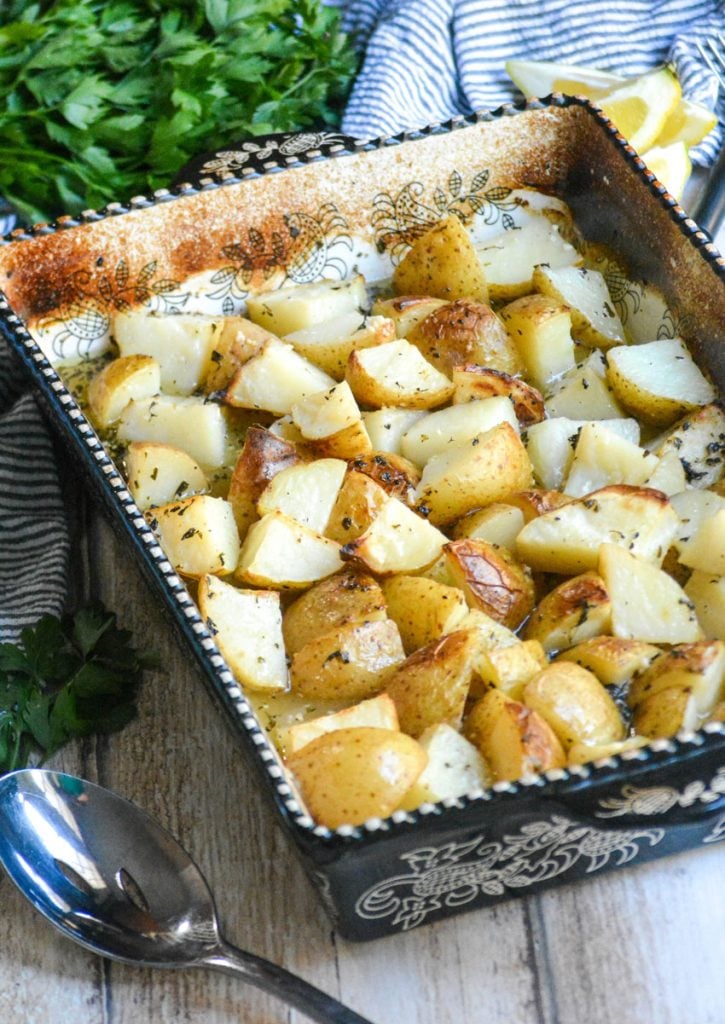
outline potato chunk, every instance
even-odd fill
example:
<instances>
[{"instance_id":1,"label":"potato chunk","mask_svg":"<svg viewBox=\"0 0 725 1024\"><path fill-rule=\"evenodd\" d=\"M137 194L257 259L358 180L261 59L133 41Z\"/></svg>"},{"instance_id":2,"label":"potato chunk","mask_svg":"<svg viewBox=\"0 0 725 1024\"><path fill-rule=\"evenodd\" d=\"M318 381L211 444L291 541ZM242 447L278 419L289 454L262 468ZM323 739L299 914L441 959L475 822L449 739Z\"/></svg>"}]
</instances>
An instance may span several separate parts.
<instances>
[{"instance_id":1,"label":"potato chunk","mask_svg":"<svg viewBox=\"0 0 725 1024\"><path fill-rule=\"evenodd\" d=\"M468 233L458 217L454 215L434 225L415 240L407 253L395 270L393 276L393 287L398 294L409 295L418 294L450 300L469 297L484 302L488 302L488 291L483 270Z\"/></svg>"},{"instance_id":2,"label":"potato chunk","mask_svg":"<svg viewBox=\"0 0 725 1024\"><path fill-rule=\"evenodd\" d=\"M443 549L452 580L461 589L470 605L481 610L494 619L512 629L517 628L530 613L534 604L534 586L529 570L518 562L509 552L480 540L463 539L450 542Z\"/></svg>"},{"instance_id":3,"label":"potato chunk","mask_svg":"<svg viewBox=\"0 0 725 1024\"><path fill-rule=\"evenodd\" d=\"M413 508L416 502L416 488L420 480L420 474L416 466L402 455L386 452L374 451L368 454L359 455L349 461L350 470L367 476L374 481L389 495L396 498Z\"/></svg>"},{"instance_id":4,"label":"potato chunk","mask_svg":"<svg viewBox=\"0 0 725 1024\"><path fill-rule=\"evenodd\" d=\"M424 295L401 295L391 298L379 298L375 300L371 310L372 314L391 319L394 323L397 337L407 338L413 327L437 309L446 304L446 300Z\"/></svg>"},{"instance_id":5,"label":"potato chunk","mask_svg":"<svg viewBox=\"0 0 725 1024\"><path fill-rule=\"evenodd\" d=\"M250 527L241 551L236 575L239 580L259 586L277 589L296 589L303 588L338 571L341 567L339 545L304 526L280 511L272 511Z\"/></svg>"},{"instance_id":6,"label":"potato chunk","mask_svg":"<svg viewBox=\"0 0 725 1024\"><path fill-rule=\"evenodd\" d=\"M346 313L358 313L367 306L367 290L363 276L357 276L341 283L325 280L305 285L297 285L248 297L247 304L248 317L254 322L281 336L310 327Z\"/></svg>"},{"instance_id":7,"label":"potato chunk","mask_svg":"<svg viewBox=\"0 0 725 1024\"><path fill-rule=\"evenodd\" d=\"M405 655L397 627L391 619L347 623L309 641L293 655L290 672L292 690L308 699L331 701L360 701L380 693L405 659Z\"/></svg>"},{"instance_id":8,"label":"potato chunk","mask_svg":"<svg viewBox=\"0 0 725 1024\"><path fill-rule=\"evenodd\" d=\"M390 497L366 531L353 541L343 546L341 550L342 559L355 561L374 573L384 575L403 572L412 572L430 565L439 556L446 541L445 535L394 497Z\"/></svg>"},{"instance_id":9,"label":"potato chunk","mask_svg":"<svg viewBox=\"0 0 725 1024\"><path fill-rule=\"evenodd\" d=\"M293 421L299 429L308 448L316 455L349 458L368 453L373 449L355 399L347 382L343 381L329 390L309 395L294 404L291 411Z\"/></svg>"},{"instance_id":10,"label":"potato chunk","mask_svg":"<svg viewBox=\"0 0 725 1024\"><path fill-rule=\"evenodd\" d=\"M138 507L143 511L155 506L167 504L174 500L207 490L208 482L203 471L189 454L170 445L148 442L132 442L128 447L125 459L126 473L129 489Z\"/></svg>"},{"instance_id":11,"label":"potato chunk","mask_svg":"<svg viewBox=\"0 0 725 1024\"><path fill-rule=\"evenodd\" d=\"M658 648L644 641L608 636L599 636L584 641L558 655L557 661L565 660L574 662L594 673L604 685L621 686L628 682L635 674L648 666L660 653Z\"/></svg>"},{"instance_id":12,"label":"potato chunk","mask_svg":"<svg viewBox=\"0 0 725 1024\"><path fill-rule=\"evenodd\" d=\"M360 825L370 818L386 818L399 805L425 768L427 757L420 745L409 736L393 730L367 727L336 730L321 736L287 758L287 765L299 783L303 798L313 818L321 825L334 829L344 825Z\"/></svg>"},{"instance_id":13,"label":"potato chunk","mask_svg":"<svg viewBox=\"0 0 725 1024\"><path fill-rule=\"evenodd\" d=\"M546 513L528 523L517 536L516 547L518 556L533 569L568 575L597 569L601 546L606 543L620 545L639 557L654 562L661 562L677 529L677 516L669 502L660 492L622 485L605 488Z\"/></svg>"},{"instance_id":14,"label":"potato chunk","mask_svg":"<svg viewBox=\"0 0 725 1024\"><path fill-rule=\"evenodd\" d=\"M407 336L429 362L447 375L457 366L473 363L510 374L522 373L523 367L517 348L510 338L501 320L485 302L476 302L469 298L460 298L437 309L411 329Z\"/></svg>"},{"instance_id":15,"label":"potato chunk","mask_svg":"<svg viewBox=\"0 0 725 1024\"><path fill-rule=\"evenodd\" d=\"M618 346L609 351L607 357L607 377L619 400L630 411L647 423L667 425L689 411L713 401L716 396L713 388L697 367L681 339L672 338L631 346Z\"/></svg>"},{"instance_id":16,"label":"potato chunk","mask_svg":"<svg viewBox=\"0 0 725 1024\"><path fill-rule=\"evenodd\" d=\"M505 306L500 313L509 335L516 345L526 370L526 375L537 388L543 388L575 365L574 344L571 335L571 318L568 308L542 295L526 295Z\"/></svg>"},{"instance_id":17,"label":"potato chunk","mask_svg":"<svg viewBox=\"0 0 725 1024\"><path fill-rule=\"evenodd\" d=\"M215 334L211 351L209 355L209 367L202 375L202 389L207 394L225 390L240 367L252 357L260 353L266 342L275 336L262 327L243 317L230 317L223 320L221 330Z\"/></svg>"},{"instance_id":18,"label":"potato chunk","mask_svg":"<svg viewBox=\"0 0 725 1024\"><path fill-rule=\"evenodd\" d=\"M221 652L238 681L245 687L262 692L283 691L287 689L289 681L282 630L282 617L278 592L239 589L211 575L205 575L200 580L198 593L199 609Z\"/></svg>"},{"instance_id":19,"label":"potato chunk","mask_svg":"<svg viewBox=\"0 0 725 1024\"><path fill-rule=\"evenodd\" d=\"M156 508L146 514L151 526L158 535L160 544L177 571L186 576L198 578L207 574L226 575L233 572L238 560L240 549L239 537L231 506L227 501L207 495L197 495Z\"/></svg>"},{"instance_id":20,"label":"potato chunk","mask_svg":"<svg viewBox=\"0 0 725 1024\"><path fill-rule=\"evenodd\" d=\"M281 738L282 749L285 754L291 754L299 750L322 735L341 729L369 727L399 731L399 724L394 704L387 694L380 694L337 712L293 724L286 730Z\"/></svg>"},{"instance_id":21,"label":"potato chunk","mask_svg":"<svg viewBox=\"0 0 725 1024\"><path fill-rule=\"evenodd\" d=\"M674 687L682 688L693 696L698 714L706 718L725 694L725 643L718 640L678 645L661 654L641 673L634 680L627 694L628 702L634 709L643 701L655 694Z\"/></svg>"},{"instance_id":22,"label":"potato chunk","mask_svg":"<svg viewBox=\"0 0 725 1024\"><path fill-rule=\"evenodd\" d=\"M543 397L537 389L520 379L498 370L475 364L465 364L453 368L451 375L456 389L453 399L454 405L496 397L508 397L512 402L517 420L521 427L526 427L543 420L546 414Z\"/></svg>"},{"instance_id":23,"label":"potato chunk","mask_svg":"<svg viewBox=\"0 0 725 1024\"><path fill-rule=\"evenodd\" d=\"M564 304L571 310L573 334L582 343L594 347L606 349L622 343L625 338L624 329L612 302L604 276L596 270L570 266L564 267L539 266L534 270L533 283L536 290Z\"/></svg>"},{"instance_id":24,"label":"potato chunk","mask_svg":"<svg viewBox=\"0 0 725 1024\"><path fill-rule=\"evenodd\" d=\"M504 422L508 422L517 433L518 425L513 405L507 397L494 397L457 406L453 406L427 414L411 426L401 439L401 454L419 467L424 466L431 458L471 441L477 436Z\"/></svg>"},{"instance_id":25,"label":"potato chunk","mask_svg":"<svg viewBox=\"0 0 725 1024\"><path fill-rule=\"evenodd\" d=\"M557 225L545 216L535 216L519 230L504 231L477 249L489 287L489 294L494 301L507 302L532 291L534 271L537 265L544 264L554 267L574 265L581 262L581 258L574 247L564 239Z\"/></svg>"},{"instance_id":26,"label":"potato chunk","mask_svg":"<svg viewBox=\"0 0 725 1024\"><path fill-rule=\"evenodd\" d=\"M720 481L725 470L725 411L719 401L705 406L686 416L680 421L663 437L649 443L647 447L660 457L673 451L681 461L688 484L696 488L708 488Z\"/></svg>"},{"instance_id":27,"label":"potato chunk","mask_svg":"<svg viewBox=\"0 0 725 1024\"><path fill-rule=\"evenodd\" d=\"M581 430L588 421L571 419L567 417L556 417L531 425L523 436L526 447L537 481L544 487L550 489L557 489L561 487L569 471ZM599 421L603 427L635 444L639 442L640 430L637 421L633 419L614 418Z\"/></svg>"},{"instance_id":28,"label":"potato chunk","mask_svg":"<svg viewBox=\"0 0 725 1024\"><path fill-rule=\"evenodd\" d=\"M527 639L539 641L548 653L576 645L588 639L608 632L611 624L611 603L603 581L596 573L588 572L565 581L548 593L539 603L532 613L525 627L525 635Z\"/></svg>"},{"instance_id":29,"label":"potato chunk","mask_svg":"<svg viewBox=\"0 0 725 1024\"><path fill-rule=\"evenodd\" d=\"M352 351L370 347L393 340L397 337L394 320L379 316L364 317L359 313L351 312L286 335L284 340L294 346L295 350L312 363L338 381L343 380L349 356Z\"/></svg>"},{"instance_id":30,"label":"potato chunk","mask_svg":"<svg viewBox=\"0 0 725 1024\"><path fill-rule=\"evenodd\" d=\"M416 651L407 658L386 685L387 692L395 704L402 731L417 737L431 726L444 723L456 728L460 726L467 697L473 677L476 654L479 648L479 639L476 630L457 630Z\"/></svg>"},{"instance_id":31,"label":"potato chunk","mask_svg":"<svg viewBox=\"0 0 725 1024\"><path fill-rule=\"evenodd\" d=\"M293 406L307 395L329 390L335 383L334 379L297 353L291 346L273 338L264 345L261 352L242 365L233 378L225 393L225 402L235 407L263 410L279 415L289 414Z\"/></svg>"},{"instance_id":32,"label":"potato chunk","mask_svg":"<svg viewBox=\"0 0 725 1024\"><path fill-rule=\"evenodd\" d=\"M504 547L514 550L516 538L524 525L524 515L520 508L507 503L494 503L486 508L469 513L457 522L453 532L454 539L467 538L484 541L499 547Z\"/></svg>"},{"instance_id":33,"label":"potato chunk","mask_svg":"<svg viewBox=\"0 0 725 1024\"><path fill-rule=\"evenodd\" d=\"M105 429L117 420L130 401L134 399L143 400L158 394L161 386L159 364L153 357L144 355L129 355L114 360L97 373L91 381L88 390L88 402L92 416L98 426Z\"/></svg>"},{"instance_id":34,"label":"potato chunk","mask_svg":"<svg viewBox=\"0 0 725 1024\"><path fill-rule=\"evenodd\" d=\"M490 785L492 780L484 760L478 750L456 730L445 724L439 724L430 727L421 734L418 741L428 757L427 765L413 787L409 790L401 804L402 809L414 810L423 803L434 803L447 799L453 799Z\"/></svg>"},{"instance_id":35,"label":"potato chunk","mask_svg":"<svg viewBox=\"0 0 725 1024\"><path fill-rule=\"evenodd\" d=\"M210 366L210 358L216 340L224 331L224 321L201 315L180 313L169 315L158 315L143 308L117 313L113 323L113 334L121 356L144 355L153 357L159 365L162 390L167 394L188 395L198 388Z\"/></svg>"},{"instance_id":36,"label":"potato chunk","mask_svg":"<svg viewBox=\"0 0 725 1024\"><path fill-rule=\"evenodd\" d=\"M660 691L638 704L633 715L633 725L637 733L649 738L666 738L674 736L682 730L692 731L698 728L702 720L698 714L694 696L686 689L679 687L674 687Z\"/></svg>"},{"instance_id":37,"label":"potato chunk","mask_svg":"<svg viewBox=\"0 0 725 1024\"><path fill-rule=\"evenodd\" d=\"M350 471L345 478L329 517L327 525L324 531L327 536L341 544L345 544L355 540L369 528L388 500L388 493L370 477L360 472Z\"/></svg>"},{"instance_id":38,"label":"potato chunk","mask_svg":"<svg viewBox=\"0 0 725 1024\"><path fill-rule=\"evenodd\" d=\"M364 412L362 418L373 448L377 451L387 453L400 454L402 437L414 423L426 414L426 410L414 410L391 407L385 407L380 409Z\"/></svg>"},{"instance_id":39,"label":"potato chunk","mask_svg":"<svg viewBox=\"0 0 725 1024\"><path fill-rule=\"evenodd\" d=\"M391 405L419 409L432 408L445 402L453 393L454 387L450 380L423 358L417 348L403 338L371 348L353 352L349 358L346 373L346 378L358 402L364 405L379 407Z\"/></svg>"},{"instance_id":40,"label":"potato chunk","mask_svg":"<svg viewBox=\"0 0 725 1024\"><path fill-rule=\"evenodd\" d=\"M725 576L714 576L708 573L695 570L692 574L684 588L686 594L693 604L700 624L707 638L725 640Z\"/></svg>"},{"instance_id":41,"label":"potato chunk","mask_svg":"<svg viewBox=\"0 0 725 1024\"><path fill-rule=\"evenodd\" d=\"M120 440L126 442L136 441L168 444L187 452L199 465L206 469L218 468L224 463L227 431L225 420L219 406L195 397L178 397L158 395L150 398L133 400L125 407L118 422L117 435Z\"/></svg>"},{"instance_id":42,"label":"potato chunk","mask_svg":"<svg viewBox=\"0 0 725 1024\"><path fill-rule=\"evenodd\" d=\"M243 447L237 459L232 475L227 497L232 506L240 534L244 536L249 526L258 520L257 503L269 482L282 471L303 462L294 445L276 436L271 431L254 425L247 430Z\"/></svg>"},{"instance_id":43,"label":"potato chunk","mask_svg":"<svg viewBox=\"0 0 725 1024\"><path fill-rule=\"evenodd\" d=\"M603 422L585 424L581 429L572 461L563 490L565 494L580 497L608 485L617 484L642 485L656 468L658 460L655 456L649 455L641 448L606 427Z\"/></svg>"},{"instance_id":44,"label":"potato chunk","mask_svg":"<svg viewBox=\"0 0 725 1024\"><path fill-rule=\"evenodd\" d=\"M338 459L320 459L313 462L297 464L282 470L274 476L261 495L256 505L259 518L278 510L317 533L324 533L347 470L347 463Z\"/></svg>"},{"instance_id":45,"label":"potato chunk","mask_svg":"<svg viewBox=\"0 0 725 1024\"><path fill-rule=\"evenodd\" d=\"M668 574L617 545L606 543L600 548L599 569L610 596L612 609L612 633L619 637L642 640L653 643L679 644L697 641L703 636L692 603L679 585Z\"/></svg>"},{"instance_id":46,"label":"potato chunk","mask_svg":"<svg viewBox=\"0 0 725 1024\"><path fill-rule=\"evenodd\" d=\"M692 538L683 545L679 555L679 560L682 564L691 568L717 576L725 576L725 509L721 509L712 516L704 520Z\"/></svg>"},{"instance_id":47,"label":"potato chunk","mask_svg":"<svg viewBox=\"0 0 725 1024\"><path fill-rule=\"evenodd\" d=\"M290 605L284 614L283 631L287 651L291 656L314 639L348 623L384 620L387 616L385 600L380 585L370 576L346 569L313 586Z\"/></svg>"},{"instance_id":48,"label":"potato chunk","mask_svg":"<svg viewBox=\"0 0 725 1024\"><path fill-rule=\"evenodd\" d=\"M481 681L480 686L475 679L471 687L471 696L483 696L488 688L494 686L513 699L520 700L526 683L549 665L544 649L538 641L528 640L504 647L486 648L480 652L476 665L476 671Z\"/></svg>"},{"instance_id":49,"label":"potato chunk","mask_svg":"<svg viewBox=\"0 0 725 1024\"><path fill-rule=\"evenodd\" d=\"M406 655L436 640L442 635L454 631L469 611L464 594L460 590L421 576L397 575L383 583L383 591L389 615L398 625Z\"/></svg>"},{"instance_id":50,"label":"potato chunk","mask_svg":"<svg viewBox=\"0 0 725 1024\"><path fill-rule=\"evenodd\" d=\"M606 367L602 353L596 350L584 362L567 371L560 380L554 382L546 398L545 404L548 417L565 417L573 419L606 420L609 424L618 418L623 418L627 415L606 377Z\"/></svg>"},{"instance_id":51,"label":"potato chunk","mask_svg":"<svg viewBox=\"0 0 725 1024\"><path fill-rule=\"evenodd\" d=\"M626 733L625 727L614 701L594 675L580 666L570 662L558 662L547 667L527 683L523 692L523 702L538 713L550 725L565 748L569 748L575 743L607 743L622 740Z\"/></svg>"},{"instance_id":52,"label":"potato chunk","mask_svg":"<svg viewBox=\"0 0 725 1024\"><path fill-rule=\"evenodd\" d=\"M495 781L515 781L523 776L566 766L566 754L556 734L545 720L535 711L521 703L508 697L499 689L492 689L474 704L465 721L464 734L481 752Z\"/></svg>"},{"instance_id":53,"label":"potato chunk","mask_svg":"<svg viewBox=\"0 0 725 1024\"><path fill-rule=\"evenodd\" d=\"M527 488L531 482L531 466L525 449L515 429L508 422L504 422L477 436L465 444L430 459L425 467L418 490L419 504L429 510L431 523L442 524L452 522L474 509L505 500L511 493Z\"/></svg>"}]
</instances>

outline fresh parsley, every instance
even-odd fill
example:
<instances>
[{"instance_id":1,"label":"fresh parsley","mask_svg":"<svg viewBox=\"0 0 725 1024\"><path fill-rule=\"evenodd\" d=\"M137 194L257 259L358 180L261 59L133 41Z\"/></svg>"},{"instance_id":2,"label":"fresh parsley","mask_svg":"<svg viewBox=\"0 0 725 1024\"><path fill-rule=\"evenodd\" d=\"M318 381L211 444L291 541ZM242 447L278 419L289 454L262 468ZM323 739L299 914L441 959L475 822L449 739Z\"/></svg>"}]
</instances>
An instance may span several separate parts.
<instances>
[{"instance_id":1,"label":"fresh parsley","mask_svg":"<svg viewBox=\"0 0 725 1024\"><path fill-rule=\"evenodd\" d=\"M339 11L316 0L180 0L168 3L157 0L8 0L0 24L0 191L28 221L47 220L63 212L73 213L165 186L190 157L247 136L296 129L322 122L335 125L356 64L351 42L339 32Z\"/></svg>"},{"instance_id":2,"label":"fresh parsley","mask_svg":"<svg viewBox=\"0 0 725 1024\"><path fill-rule=\"evenodd\" d=\"M134 650L128 632L117 627L115 615L99 604L94 604L61 619L48 614L22 632L20 644L0 643L0 774L25 766L29 761L42 762L72 738L117 731L136 715L136 700L143 670L155 666L155 658Z\"/></svg>"}]
</instances>

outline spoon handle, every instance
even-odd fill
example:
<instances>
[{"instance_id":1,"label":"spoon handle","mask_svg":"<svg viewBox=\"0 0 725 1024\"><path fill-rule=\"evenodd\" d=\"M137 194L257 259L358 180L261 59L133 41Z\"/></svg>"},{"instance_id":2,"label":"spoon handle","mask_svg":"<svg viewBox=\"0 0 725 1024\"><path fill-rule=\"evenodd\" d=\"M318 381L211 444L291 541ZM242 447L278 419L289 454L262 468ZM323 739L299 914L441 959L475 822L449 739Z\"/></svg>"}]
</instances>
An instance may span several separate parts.
<instances>
[{"instance_id":1,"label":"spoon handle","mask_svg":"<svg viewBox=\"0 0 725 1024\"><path fill-rule=\"evenodd\" d=\"M372 1023L324 992L276 964L240 950L223 941L214 952L199 962L199 966L206 966L239 976L252 985L281 999L319 1024L370 1024Z\"/></svg>"}]
</instances>

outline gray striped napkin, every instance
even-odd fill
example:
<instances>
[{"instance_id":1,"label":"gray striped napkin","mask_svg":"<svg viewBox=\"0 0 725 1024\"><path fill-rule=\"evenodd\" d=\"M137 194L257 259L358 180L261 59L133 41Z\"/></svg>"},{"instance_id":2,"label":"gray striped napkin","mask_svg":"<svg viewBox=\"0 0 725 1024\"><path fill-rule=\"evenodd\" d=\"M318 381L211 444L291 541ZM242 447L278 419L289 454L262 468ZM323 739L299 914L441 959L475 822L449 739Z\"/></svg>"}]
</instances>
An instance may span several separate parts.
<instances>
[{"instance_id":1,"label":"gray striped napkin","mask_svg":"<svg viewBox=\"0 0 725 1024\"><path fill-rule=\"evenodd\" d=\"M686 96L712 106L717 94L717 83L696 54L695 41L725 28L724 0L404 0L332 0L345 7L345 28L356 33L365 55L363 69L354 88L343 123L345 132L364 138L417 128L477 109L494 107L517 96L502 66L507 58L546 60L592 65L627 75L642 73L669 57L676 63ZM68 540L56 462L40 413L0 338L0 640L8 640L43 613L60 611L66 591ZM699 163L710 164L722 141L722 122L693 155Z\"/></svg>"}]
</instances>

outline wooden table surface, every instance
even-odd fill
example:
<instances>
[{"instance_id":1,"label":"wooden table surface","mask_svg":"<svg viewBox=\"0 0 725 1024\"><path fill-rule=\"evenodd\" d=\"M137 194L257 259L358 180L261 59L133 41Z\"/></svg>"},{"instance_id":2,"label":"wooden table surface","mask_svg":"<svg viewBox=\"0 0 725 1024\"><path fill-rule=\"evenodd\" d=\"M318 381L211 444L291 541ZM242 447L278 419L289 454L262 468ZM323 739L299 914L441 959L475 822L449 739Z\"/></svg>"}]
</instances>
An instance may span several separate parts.
<instances>
[{"instance_id":1,"label":"wooden table surface","mask_svg":"<svg viewBox=\"0 0 725 1024\"><path fill-rule=\"evenodd\" d=\"M469 913L401 935L360 945L337 938L291 849L246 770L239 746L141 579L110 527L79 498L80 526L76 564L78 584L117 611L122 625L132 630L136 643L158 651L166 672L147 676L138 720L114 737L73 746L54 759L54 765L111 787L145 807L180 839L203 869L215 893L224 932L231 942L285 965L341 999L379 1024L723 1024L723 940L725 936L725 859L722 847L713 846L651 864L597 876L586 882ZM305 1018L232 978L204 971L153 971L102 961L58 935L23 901L6 878L0 881L0 1024L297 1024Z\"/></svg>"}]
</instances>

